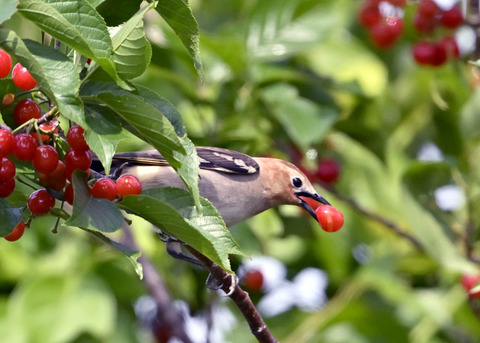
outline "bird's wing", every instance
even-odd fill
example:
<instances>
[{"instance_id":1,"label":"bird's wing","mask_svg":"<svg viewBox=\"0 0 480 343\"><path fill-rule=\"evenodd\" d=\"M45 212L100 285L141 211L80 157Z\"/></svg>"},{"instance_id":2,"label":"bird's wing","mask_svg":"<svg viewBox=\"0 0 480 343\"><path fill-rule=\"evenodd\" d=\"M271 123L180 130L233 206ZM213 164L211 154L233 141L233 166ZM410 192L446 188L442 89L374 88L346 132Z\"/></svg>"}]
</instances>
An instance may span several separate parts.
<instances>
[{"instance_id":1,"label":"bird's wing","mask_svg":"<svg viewBox=\"0 0 480 343\"><path fill-rule=\"evenodd\" d=\"M197 154L199 158L201 169L208 169L226 173L239 174L253 174L259 172L259 165L253 158L245 154L232 150L214 147L196 147ZM141 165L164 166L169 165L163 156L156 150L122 153L115 154L113 158L115 164L127 163L130 165Z\"/></svg>"}]
</instances>

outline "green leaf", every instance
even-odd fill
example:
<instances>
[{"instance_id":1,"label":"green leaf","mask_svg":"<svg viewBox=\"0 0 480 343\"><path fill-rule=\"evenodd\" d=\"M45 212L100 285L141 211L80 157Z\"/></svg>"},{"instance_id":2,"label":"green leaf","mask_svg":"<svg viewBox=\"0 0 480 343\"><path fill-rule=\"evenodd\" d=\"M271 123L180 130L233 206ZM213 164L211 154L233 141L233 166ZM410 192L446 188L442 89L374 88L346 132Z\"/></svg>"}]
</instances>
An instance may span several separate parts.
<instances>
[{"instance_id":1,"label":"green leaf","mask_svg":"<svg viewBox=\"0 0 480 343\"><path fill-rule=\"evenodd\" d=\"M220 215L209 201L201 197L202 208L200 213L192 197L187 191L179 188L166 188L158 188L145 190L141 195L127 196L118 205L122 208L142 217L168 234L190 245L226 270L230 272L229 254L242 254L237 244L226 227Z\"/></svg>"},{"instance_id":2,"label":"green leaf","mask_svg":"<svg viewBox=\"0 0 480 343\"><path fill-rule=\"evenodd\" d=\"M321 140L336 121L338 117L338 112L331 107L321 106L308 99L300 97L295 87L284 84L279 84L267 88L261 92L261 96L272 113L281 124L292 140L301 147L307 148L312 144Z\"/></svg>"},{"instance_id":3,"label":"green leaf","mask_svg":"<svg viewBox=\"0 0 480 343\"><path fill-rule=\"evenodd\" d=\"M174 31L176 35L180 38L193 60L195 69L196 69L200 77L203 78L203 69L200 55L199 38L199 29L198 24L192 13L191 9L184 0L161 0L158 4L156 8L157 11Z\"/></svg>"},{"instance_id":4,"label":"green leaf","mask_svg":"<svg viewBox=\"0 0 480 343\"><path fill-rule=\"evenodd\" d=\"M0 45L9 53L15 55L17 59L23 66L27 68L38 83L43 92L57 105L61 113L67 118L77 123L81 124L85 124L84 117L83 105L78 95L78 91L80 83L77 71L72 61L60 52L51 47L42 45L36 42L28 40L23 41L12 31L4 29L0 29Z\"/></svg>"},{"instance_id":5,"label":"green leaf","mask_svg":"<svg viewBox=\"0 0 480 343\"><path fill-rule=\"evenodd\" d=\"M7 200L0 198L0 218L3 218L0 222L0 237L7 236L22 219L22 208L17 208L12 206Z\"/></svg>"},{"instance_id":6,"label":"green leaf","mask_svg":"<svg viewBox=\"0 0 480 343\"><path fill-rule=\"evenodd\" d=\"M145 71L150 61L152 52L150 44L146 39L143 24L143 17L147 11L155 7L155 3L145 6L124 24L121 27L113 37L112 40L114 51L113 59L116 65L118 74L124 79L131 79L140 75Z\"/></svg>"},{"instance_id":7,"label":"green leaf","mask_svg":"<svg viewBox=\"0 0 480 343\"><path fill-rule=\"evenodd\" d=\"M96 2L101 2L101 4L98 4L96 8L99 13L110 27L119 25L125 22L135 14L138 10L143 0L104 0ZM121 11L117 10L121 7ZM88 0L91 2L94 0Z\"/></svg>"},{"instance_id":8,"label":"green leaf","mask_svg":"<svg viewBox=\"0 0 480 343\"><path fill-rule=\"evenodd\" d=\"M144 98L146 102L157 108L170 122L173 126L177 135L181 137L187 134L186 128L183 122L182 116L174 106L166 99L149 89L143 86L139 85L135 85L137 92L135 93Z\"/></svg>"},{"instance_id":9,"label":"green leaf","mask_svg":"<svg viewBox=\"0 0 480 343\"><path fill-rule=\"evenodd\" d=\"M132 250L123 245L112 240L108 237L101 233L101 232L83 229L88 232L103 242L121 252L132 264L136 272L140 279L144 278L143 277L143 269L142 264L137 261L141 254L141 252Z\"/></svg>"},{"instance_id":10,"label":"green leaf","mask_svg":"<svg viewBox=\"0 0 480 343\"><path fill-rule=\"evenodd\" d=\"M124 137L124 133L120 124L114 112L108 108L94 103L85 102L85 114L87 125L85 133L85 138L90 148L98 157L108 175L112 161L113 156L115 153L117 145Z\"/></svg>"},{"instance_id":11,"label":"green leaf","mask_svg":"<svg viewBox=\"0 0 480 343\"><path fill-rule=\"evenodd\" d=\"M108 107L124 120L129 125L128 129L134 134L143 139L157 149L167 160L174 168L178 168L182 165L174 154L175 150L184 156L185 150L172 125L169 121L157 108L146 102L144 98L131 92L124 90L112 83L101 83L88 81L82 89L82 98L89 102L94 103L102 104Z\"/></svg>"},{"instance_id":12,"label":"green leaf","mask_svg":"<svg viewBox=\"0 0 480 343\"><path fill-rule=\"evenodd\" d=\"M403 178L405 183L407 184L411 192L417 195L424 193L430 193L439 187L447 184L451 181L452 175L451 168L446 162L434 162L428 163L417 161L411 164L405 173Z\"/></svg>"},{"instance_id":13,"label":"green leaf","mask_svg":"<svg viewBox=\"0 0 480 343\"><path fill-rule=\"evenodd\" d=\"M124 223L124 220L122 214L118 208L109 200L92 197L85 178L86 174L83 172L75 171L72 176L72 180L74 191L74 199L72 215L65 223L65 225L74 226L95 231L108 232L113 232L121 228Z\"/></svg>"},{"instance_id":14,"label":"green leaf","mask_svg":"<svg viewBox=\"0 0 480 343\"><path fill-rule=\"evenodd\" d=\"M0 24L11 17L16 11L18 0L3 0L2 3L2 9L0 12Z\"/></svg>"},{"instance_id":15,"label":"green leaf","mask_svg":"<svg viewBox=\"0 0 480 343\"><path fill-rule=\"evenodd\" d=\"M188 137L186 135L180 139L185 149L186 153L185 155L178 152L174 152L175 158L181 162L181 167L176 170L180 177L186 185L188 190L190 191L196 205L200 209L202 205L201 204L198 184L199 178L199 167L200 163L195 147Z\"/></svg>"},{"instance_id":16,"label":"green leaf","mask_svg":"<svg viewBox=\"0 0 480 343\"><path fill-rule=\"evenodd\" d=\"M475 265L467 260L459 251L454 244L445 233L440 223L436 220L434 216L422 207L412 195L408 191L404 191L402 196L403 202L404 215L409 224L412 229L412 233L423 245L428 253L441 265L447 269L461 273L475 273L476 269Z\"/></svg>"},{"instance_id":17,"label":"green leaf","mask_svg":"<svg viewBox=\"0 0 480 343\"><path fill-rule=\"evenodd\" d=\"M103 19L93 7L87 1L75 0L66 1L60 0L20 0L18 8L20 13L26 18L37 24L40 28L68 46L99 64L115 81L119 81L114 62L112 61L111 56L113 49L109 33L106 25Z\"/></svg>"}]
</instances>

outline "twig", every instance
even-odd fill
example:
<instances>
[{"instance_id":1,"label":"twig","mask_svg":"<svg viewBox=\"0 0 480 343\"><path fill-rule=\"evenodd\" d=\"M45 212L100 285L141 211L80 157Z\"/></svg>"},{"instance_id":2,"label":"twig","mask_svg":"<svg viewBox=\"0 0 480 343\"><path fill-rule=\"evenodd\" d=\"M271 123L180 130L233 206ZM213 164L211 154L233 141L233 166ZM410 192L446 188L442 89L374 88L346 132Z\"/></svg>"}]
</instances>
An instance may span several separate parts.
<instances>
[{"instance_id":1,"label":"twig","mask_svg":"<svg viewBox=\"0 0 480 343\"><path fill-rule=\"evenodd\" d=\"M189 251L204 265L221 288L232 300L238 308L246 320L253 334L260 343L278 343L278 341L269 330L263 319L251 300L248 293L242 289L236 283L232 285L232 279L235 274L229 274L219 266L202 254L189 246L186 246Z\"/></svg>"},{"instance_id":2,"label":"twig","mask_svg":"<svg viewBox=\"0 0 480 343\"><path fill-rule=\"evenodd\" d=\"M361 205L353 199L346 196L337 191L334 187L327 185L322 184L322 188L323 187L333 194L339 199L347 203L356 210L367 217L381 224L389 229L399 236L407 240L419 250L424 251L424 248L421 242L401 228L397 224L386 218L378 214L368 210Z\"/></svg>"},{"instance_id":3,"label":"twig","mask_svg":"<svg viewBox=\"0 0 480 343\"><path fill-rule=\"evenodd\" d=\"M138 262L142 264L143 268L143 281L149 292L155 300L157 305L157 316L158 320L171 330L172 337L176 337L184 343L192 343L185 330L183 318L179 312L174 306L171 298L161 276L160 276L151 262L143 253L138 259ZM128 225L124 225L123 229L125 236L125 240L123 243L129 248L133 250L139 250L136 244L130 228Z\"/></svg>"}]
</instances>

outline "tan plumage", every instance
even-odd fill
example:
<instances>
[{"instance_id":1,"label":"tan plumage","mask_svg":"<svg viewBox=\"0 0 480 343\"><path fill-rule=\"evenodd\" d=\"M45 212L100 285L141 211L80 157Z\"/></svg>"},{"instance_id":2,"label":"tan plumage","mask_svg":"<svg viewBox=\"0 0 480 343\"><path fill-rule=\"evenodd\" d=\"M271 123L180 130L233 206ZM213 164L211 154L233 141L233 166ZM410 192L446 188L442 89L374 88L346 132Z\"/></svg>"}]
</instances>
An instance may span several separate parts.
<instances>
[{"instance_id":1,"label":"tan plumage","mask_svg":"<svg viewBox=\"0 0 480 343\"><path fill-rule=\"evenodd\" d=\"M299 197L309 197L325 204L329 203L318 194L308 179L297 167L290 163L276 158L253 157L234 151L225 149L208 147L197 147L197 151L200 161L200 175L199 183L200 195L212 202L224 219L227 226L233 225L268 209L283 204L289 204L302 206L315 217L313 210ZM137 176L145 189L149 188L170 186L185 188L184 184L176 173L159 153L155 151L146 151L141 152L118 154L114 156L114 162L118 165L122 165L121 174L131 174Z\"/></svg>"}]
</instances>

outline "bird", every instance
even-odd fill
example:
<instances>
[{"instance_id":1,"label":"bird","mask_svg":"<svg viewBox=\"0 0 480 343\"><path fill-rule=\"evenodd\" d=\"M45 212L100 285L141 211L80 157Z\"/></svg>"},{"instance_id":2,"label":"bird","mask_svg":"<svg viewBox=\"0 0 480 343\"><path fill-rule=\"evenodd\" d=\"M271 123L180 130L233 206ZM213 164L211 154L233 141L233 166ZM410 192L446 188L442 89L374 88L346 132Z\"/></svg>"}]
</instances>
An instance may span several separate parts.
<instances>
[{"instance_id":1,"label":"bird","mask_svg":"<svg viewBox=\"0 0 480 343\"><path fill-rule=\"evenodd\" d=\"M252 157L246 154L224 148L197 146L196 151L200 162L199 167L199 189L200 195L210 201L218 211L224 221L226 226L230 227L268 209L282 205L294 205L302 207L313 217L317 220L315 212L303 198L310 198L322 204L331 205L324 197L319 195L305 174L293 164L281 159L269 157ZM118 153L113 156L112 169L122 174L128 174L136 176L140 181L144 189L170 186L184 188L184 183L162 155L157 150L147 150L134 152Z\"/></svg>"}]
</instances>

